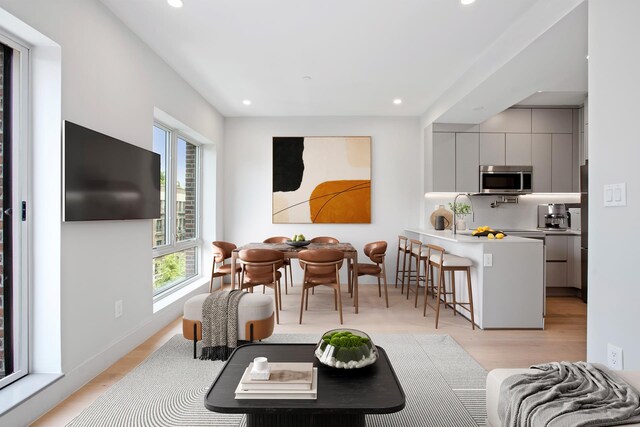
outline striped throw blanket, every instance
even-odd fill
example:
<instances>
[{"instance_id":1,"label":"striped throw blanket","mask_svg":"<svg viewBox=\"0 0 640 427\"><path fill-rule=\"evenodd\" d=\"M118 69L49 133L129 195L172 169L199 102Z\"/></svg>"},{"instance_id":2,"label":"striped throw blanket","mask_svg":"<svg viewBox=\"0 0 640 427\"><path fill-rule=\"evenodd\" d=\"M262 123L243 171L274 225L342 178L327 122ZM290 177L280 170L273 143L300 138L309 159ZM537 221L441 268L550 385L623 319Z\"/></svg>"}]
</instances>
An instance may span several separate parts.
<instances>
[{"instance_id":1,"label":"striped throw blanket","mask_svg":"<svg viewBox=\"0 0 640 427\"><path fill-rule=\"evenodd\" d=\"M616 375L606 370L585 362L554 362L530 367L540 372L515 375L508 378L501 385L498 410L503 426L541 427L545 426L556 427L591 427L610 426L640 422L640 397L637 391Z\"/></svg>"},{"instance_id":2,"label":"striped throw blanket","mask_svg":"<svg viewBox=\"0 0 640 427\"><path fill-rule=\"evenodd\" d=\"M244 296L245 292L237 290L223 291L211 293L205 300L202 307L203 320L202 321L202 353L200 357L201 360L226 360L238 344L238 307L240 299Z\"/></svg>"}]
</instances>

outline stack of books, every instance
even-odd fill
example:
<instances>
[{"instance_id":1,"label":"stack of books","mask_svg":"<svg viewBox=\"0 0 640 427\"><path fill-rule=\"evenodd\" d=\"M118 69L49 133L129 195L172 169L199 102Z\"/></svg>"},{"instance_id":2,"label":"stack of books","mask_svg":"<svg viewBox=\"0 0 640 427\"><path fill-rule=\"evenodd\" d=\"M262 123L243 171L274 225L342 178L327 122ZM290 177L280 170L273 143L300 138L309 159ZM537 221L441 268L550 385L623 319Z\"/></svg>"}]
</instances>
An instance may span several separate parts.
<instances>
[{"instance_id":1,"label":"stack of books","mask_svg":"<svg viewBox=\"0 0 640 427\"><path fill-rule=\"evenodd\" d=\"M250 363L246 369L235 391L235 399L317 399L317 368L314 368L312 363L269 363L270 371L270 375L268 380L256 380L252 379L250 374L254 363Z\"/></svg>"}]
</instances>

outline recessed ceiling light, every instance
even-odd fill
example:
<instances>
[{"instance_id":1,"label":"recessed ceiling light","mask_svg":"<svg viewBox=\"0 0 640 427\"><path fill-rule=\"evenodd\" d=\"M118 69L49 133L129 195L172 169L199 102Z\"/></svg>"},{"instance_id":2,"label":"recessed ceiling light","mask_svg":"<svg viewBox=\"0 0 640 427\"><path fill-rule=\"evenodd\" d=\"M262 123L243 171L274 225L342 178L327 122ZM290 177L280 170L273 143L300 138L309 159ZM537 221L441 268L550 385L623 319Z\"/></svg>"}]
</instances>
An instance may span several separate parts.
<instances>
[{"instance_id":1,"label":"recessed ceiling light","mask_svg":"<svg viewBox=\"0 0 640 427\"><path fill-rule=\"evenodd\" d=\"M461 0L461 4L464 5L469 5L475 2L475 0Z\"/></svg>"},{"instance_id":2,"label":"recessed ceiling light","mask_svg":"<svg viewBox=\"0 0 640 427\"><path fill-rule=\"evenodd\" d=\"M183 1L181 0L167 0L168 4L173 7L176 8L181 8L183 5Z\"/></svg>"},{"instance_id":3,"label":"recessed ceiling light","mask_svg":"<svg viewBox=\"0 0 640 427\"><path fill-rule=\"evenodd\" d=\"M311 80L312 78L311 76L307 75L306 75L302 77L304 80Z\"/></svg>"},{"instance_id":4,"label":"recessed ceiling light","mask_svg":"<svg viewBox=\"0 0 640 427\"><path fill-rule=\"evenodd\" d=\"M396 105L400 105L402 102L402 100L398 98L397 98L393 100L393 103Z\"/></svg>"},{"instance_id":5,"label":"recessed ceiling light","mask_svg":"<svg viewBox=\"0 0 640 427\"><path fill-rule=\"evenodd\" d=\"M242 101L243 104L249 106L247 105L251 105L251 100L246 99Z\"/></svg>"},{"instance_id":6,"label":"recessed ceiling light","mask_svg":"<svg viewBox=\"0 0 640 427\"><path fill-rule=\"evenodd\" d=\"M589 55L586 55L586 59L588 60L589 59Z\"/></svg>"},{"instance_id":7,"label":"recessed ceiling light","mask_svg":"<svg viewBox=\"0 0 640 427\"><path fill-rule=\"evenodd\" d=\"M544 91L541 90L537 90L537 93L541 93Z\"/></svg>"}]
</instances>

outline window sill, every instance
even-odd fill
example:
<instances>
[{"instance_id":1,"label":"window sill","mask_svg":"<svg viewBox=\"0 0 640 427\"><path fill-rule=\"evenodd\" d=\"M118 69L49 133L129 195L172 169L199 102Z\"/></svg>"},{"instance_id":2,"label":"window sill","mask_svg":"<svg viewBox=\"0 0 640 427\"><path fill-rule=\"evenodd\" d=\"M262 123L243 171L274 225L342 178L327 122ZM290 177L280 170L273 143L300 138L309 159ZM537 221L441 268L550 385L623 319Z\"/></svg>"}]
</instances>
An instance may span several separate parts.
<instances>
[{"instance_id":1,"label":"window sill","mask_svg":"<svg viewBox=\"0 0 640 427\"><path fill-rule=\"evenodd\" d=\"M158 299L154 299L153 308L153 312L154 314L158 312L171 305L182 298L195 291L199 288L205 285L209 284L210 279L205 277L201 277L196 279L191 283L170 294Z\"/></svg>"},{"instance_id":2,"label":"window sill","mask_svg":"<svg viewBox=\"0 0 640 427\"><path fill-rule=\"evenodd\" d=\"M31 373L0 390L0 416L4 414L55 382L64 376L63 374L45 374Z\"/></svg>"}]
</instances>

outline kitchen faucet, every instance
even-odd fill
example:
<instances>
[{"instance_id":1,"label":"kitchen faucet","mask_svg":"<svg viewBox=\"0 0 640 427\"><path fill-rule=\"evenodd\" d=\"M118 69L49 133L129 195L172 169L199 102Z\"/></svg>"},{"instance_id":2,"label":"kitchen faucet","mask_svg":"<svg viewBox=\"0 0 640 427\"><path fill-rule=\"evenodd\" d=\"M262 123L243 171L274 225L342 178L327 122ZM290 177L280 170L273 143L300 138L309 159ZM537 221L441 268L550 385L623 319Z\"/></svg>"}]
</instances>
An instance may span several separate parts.
<instances>
[{"instance_id":1,"label":"kitchen faucet","mask_svg":"<svg viewBox=\"0 0 640 427\"><path fill-rule=\"evenodd\" d=\"M469 193L460 193L455 196L453 203L453 209L454 213L453 217L453 234L455 235L457 230L456 223L457 223L456 218L456 204L458 197L462 196L466 196L471 204L472 222L476 221L475 220L475 215L472 200Z\"/></svg>"}]
</instances>

